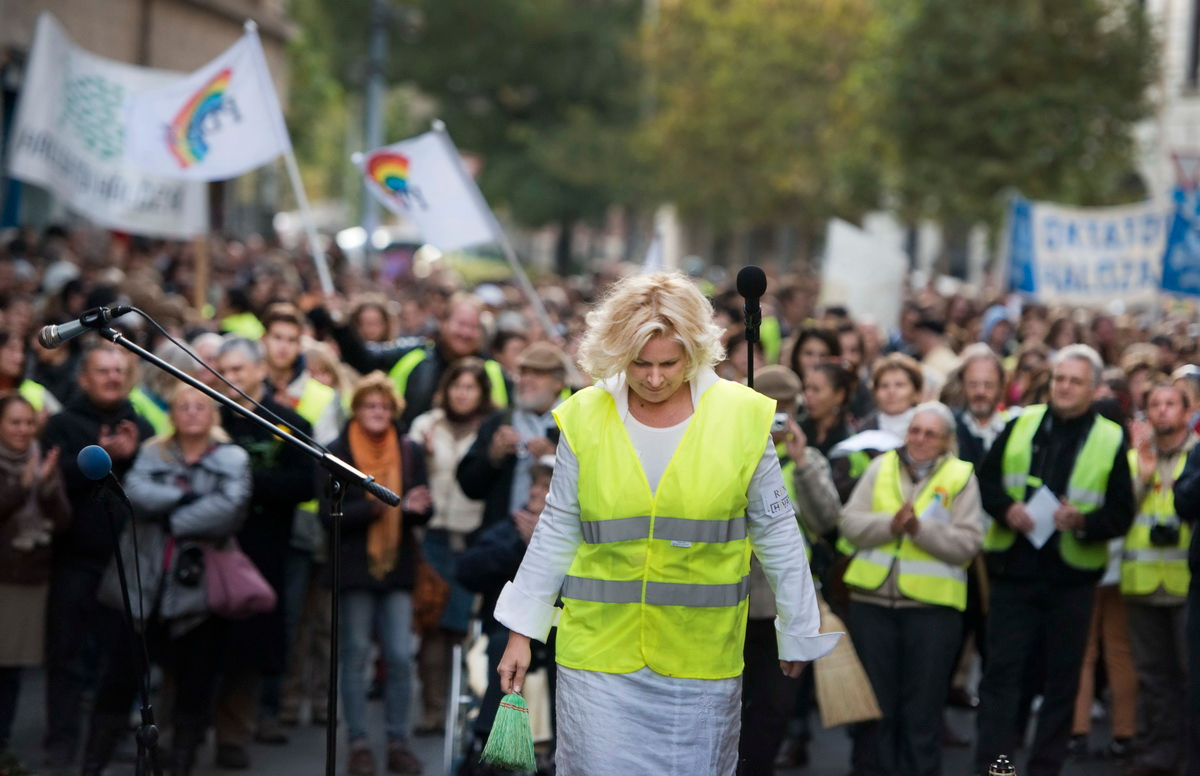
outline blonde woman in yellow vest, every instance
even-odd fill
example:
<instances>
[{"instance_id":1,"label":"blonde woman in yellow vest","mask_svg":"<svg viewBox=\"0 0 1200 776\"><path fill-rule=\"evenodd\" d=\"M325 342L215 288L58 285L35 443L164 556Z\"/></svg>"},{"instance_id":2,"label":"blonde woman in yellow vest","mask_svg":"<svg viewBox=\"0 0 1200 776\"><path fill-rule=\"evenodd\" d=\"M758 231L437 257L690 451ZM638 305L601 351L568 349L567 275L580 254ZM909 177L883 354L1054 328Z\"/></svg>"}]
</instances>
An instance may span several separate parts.
<instances>
[{"instance_id":1,"label":"blonde woman in yellow vest","mask_svg":"<svg viewBox=\"0 0 1200 776\"><path fill-rule=\"evenodd\" d=\"M799 676L806 663L830 651L838 635L820 635L815 595L800 533L769 434L776 403L742 386L718 379L712 368L724 356L710 304L683 275L658 273L623 279L591 314L580 352L582 365L599 383L574 395L554 411L562 432L550 495L515 581L504 587L494 614L512 632L498 671L504 691L520 690L530 658L530 639L546 640L557 619L557 772L562 776L607 774L671 776L726 775L736 772L751 547L775 590L780 667L786 676Z\"/></svg>"},{"instance_id":2,"label":"blonde woman in yellow vest","mask_svg":"<svg viewBox=\"0 0 1200 776\"><path fill-rule=\"evenodd\" d=\"M842 536L857 549L843 579L851 592L850 625L858 651L884 713L874 733L855 744L867 748L854 755L861 776L936 776L941 773L940 738L943 706L960 645L967 597L967 566L981 548L983 533L979 492L972 465L956 458L956 423L952 412L938 401L918 405L907 430L903 447L874 459L844 505L840 526Z\"/></svg>"},{"instance_id":3,"label":"blonde woman in yellow vest","mask_svg":"<svg viewBox=\"0 0 1200 776\"><path fill-rule=\"evenodd\" d=\"M1181 522L1172 490L1182 471L1189 451L1197 444L1197 437L1188 426L1192 406L1187 392L1177 384L1162 383L1149 390L1146 401L1148 427L1133 430L1134 448L1129 454L1135 501L1138 505L1134 524L1125 538L1121 561L1121 591L1125 598L1134 662L1141 691L1137 694L1138 718L1144 720L1134 756L1136 765L1148 773L1175 773L1184 756L1179 722L1186 714L1186 643L1187 593L1190 581L1187 554L1192 532L1191 525Z\"/></svg>"}]
</instances>

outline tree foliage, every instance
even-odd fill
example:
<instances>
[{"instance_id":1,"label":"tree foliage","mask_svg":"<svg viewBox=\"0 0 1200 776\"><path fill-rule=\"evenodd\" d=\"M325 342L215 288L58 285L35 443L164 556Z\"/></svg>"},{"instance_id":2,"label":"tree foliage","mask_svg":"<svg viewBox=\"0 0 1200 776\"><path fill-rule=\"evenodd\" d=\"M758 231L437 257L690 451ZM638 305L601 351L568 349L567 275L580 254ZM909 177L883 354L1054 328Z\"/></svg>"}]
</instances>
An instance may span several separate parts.
<instances>
[{"instance_id":1,"label":"tree foliage","mask_svg":"<svg viewBox=\"0 0 1200 776\"><path fill-rule=\"evenodd\" d=\"M531 226L597 216L613 201L623 147L618 139L634 118L632 98L636 91L638 64L629 43L636 34L642 3L631 0L423 0L420 29L412 46L397 52L404 74L432 99L459 147L481 154L486 160L480 183L491 203L507 205L517 220Z\"/></svg>"},{"instance_id":2,"label":"tree foliage","mask_svg":"<svg viewBox=\"0 0 1200 776\"><path fill-rule=\"evenodd\" d=\"M685 212L708 219L720 229L745 228L788 221L816 225L834 213L856 213L875 203L876 183L875 164L869 158L859 106L851 100L852 73L869 53L863 31L875 13L871 0L689 0L665 4L659 22L646 32L645 49L654 89L652 113L639 135L644 164L652 167L660 196L677 202Z\"/></svg>"},{"instance_id":3,"label":"tree foliage","mask_svg":"<svg viewBox=\"0 0 1200 776\"><path fill-rule=\"evenodd\" d=\"M874 120L889 143L893 187L905 212L961 220L994 216L1006 190L1015 189L1034 198L1087 205L1114 204L1143 195L1130 181L1134 168L1134 125L1152 113L1147 91L1157 76L1157 49L1143 6L1135 0L995 0L985 3L965 3L960 0L905 0L890 5L889 32L872 78L881 95Z\"/></svg>"}]
</instances>

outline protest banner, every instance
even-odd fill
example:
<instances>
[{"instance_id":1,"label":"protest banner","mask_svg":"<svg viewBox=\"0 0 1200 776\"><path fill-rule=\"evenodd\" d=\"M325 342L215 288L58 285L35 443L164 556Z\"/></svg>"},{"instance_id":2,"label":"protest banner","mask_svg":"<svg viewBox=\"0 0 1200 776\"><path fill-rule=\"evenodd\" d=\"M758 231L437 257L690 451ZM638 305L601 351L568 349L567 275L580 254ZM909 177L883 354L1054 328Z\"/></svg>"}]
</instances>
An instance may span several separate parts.
<instances>
[{"instance_id":1,"label":"protest banner","mask_svg":"<svg viewBox=\"0 0 1200 776\"><path fill-rule=\"evenodd\" d=\"M125 141L124 102L129 95L177 82L180 74L135 66L100 57L75 45L51 13L44 13L38 19L33 44L14 119L8 166L11 177L46 188L63 202L67 208L101 226L116 230L158 237L187 238L205 233L209 223L207 187L202 183L180 181L133 168L124 162L123 149Z\"/></svg>"},{"instance_id":2,"label":"protest banner","mask_svg":"<svg viewBox=\"0 0 1200 776\"><path fill-rule=\"evenodd\" d=\"M302 217L312 257L324 292L333 293L334 287L324 250L320 241L287 129L254 21L246 21L244 35L225 52L190 75L169 86L131 96L126 100L125 111L128 128L124 150L125 158L131 165L178 179L212 181L233 178L263 166L282 156Z\"/></svg>"},{"instance_id":3,"label":"protest banner","mask_svg":"<svg viewBox=\"0 0 1200 776\"><path fill-rule=\"evenodd\" d=\"M1169 203L1159 199L1123 206L1096 208L1072 207L1015 198L1011 206L1006 235L1010 288L1039 303L1096 306L1118 301L1131 305L1152 305L1160 292L1167 226L1172 215Z\"/></svg>"},{"instance_id":4,"label":"protest banner","mask_svg":"<svg viewBox=\"0 0 1200 776\"><path fill-rule=\"evenodd\" d=\"M867 232L839 219L830 219L826 234L826 248L822 266L820 306L843 305L856 317L872 319L886 331L895 327L899 321L904 285L909 263L904 251L885 238Z\"/></svg>"},{"instance_id":5,"label":"protest banner","mask_svg":"<svg viewBox=\"0 0 1200 776\"><path fill-rule=\"evenodd\" d=\"M181 179L212 181L233 178L265 165L285 154L292 146L257 33L250 30L221 55L193 73L168 86L129 96L125 106L127 130L124 150L126 161L133 167Z\"/></svg>"},{"instance_id":6,"label":"protest banner","mask_svg":"<svg viewBox=\"0 0 1200 776\"><path fill-rule=\"evenodd\" d=\"M1173 193L1174 210L1169 228L1163 262L1162 279L1162 290L1167 293L1200 296L1200 190L1189 188L1177 188Z\"/></svg>"}]
</instances>

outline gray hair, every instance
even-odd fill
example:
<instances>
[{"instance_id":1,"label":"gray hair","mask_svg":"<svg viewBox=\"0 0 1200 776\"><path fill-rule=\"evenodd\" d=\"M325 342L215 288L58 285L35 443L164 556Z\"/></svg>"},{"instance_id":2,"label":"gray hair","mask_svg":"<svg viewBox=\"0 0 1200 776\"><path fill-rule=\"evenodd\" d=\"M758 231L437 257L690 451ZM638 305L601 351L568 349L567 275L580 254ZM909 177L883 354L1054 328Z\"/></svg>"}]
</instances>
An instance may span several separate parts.
<instances>
[{"instance_id":1,"label":"gray hair","mask_svg":"<svg viewBox=\"0 0 1200 776\"><path fill-rule=\"evenodd\" d=\"M940 401L927 401L916 406L912 418L914 419L923 412L932 414L942 421L949 444L949 451L957 454L957 422L951 409Z\"/></svg>"},{"instance_id":2,"label":"gray hair","mask_svg":"<svg viewBox=\"0 0 1200 776\"><path fill-rule=\"evenodd\" d=\"M1001 358L985 343L980 342L971 345L964 349L960 355L960 365L958 369L958 374L963 377L971 364L982 361L990 364L996 369L1001 385L1004 381L1005 371Z\"/></svg>"},{"instance_id":3,"label":"gray hair","mask_svg":"<svg viewBox=\"0 0 1200 776\"><path fill-rule=\"evenodd\" d=\"M259 364L264 363L265 355L262 347L259 342L235 336L226 338L222 343L217 354L218 360L230 353L241 351L254 363Z\"/></svg>"},{"instance_id":4,"label":"gray hair","mask_svg":"<svg viewBox=\"0 0 1200 776\"><path fill-rule=\"evenodd\" d=\"M1090 365L1092 373L1092 387L1095 388L1099 386L1102 378L1103 362L1098 353L1091 347L1081 344L1072 344L1061 349L1054 356L1052 362L1052 370L1057 370L1058 366L1064 362L1071 359L1084 361Z\"/></svg>"}]
</instances>

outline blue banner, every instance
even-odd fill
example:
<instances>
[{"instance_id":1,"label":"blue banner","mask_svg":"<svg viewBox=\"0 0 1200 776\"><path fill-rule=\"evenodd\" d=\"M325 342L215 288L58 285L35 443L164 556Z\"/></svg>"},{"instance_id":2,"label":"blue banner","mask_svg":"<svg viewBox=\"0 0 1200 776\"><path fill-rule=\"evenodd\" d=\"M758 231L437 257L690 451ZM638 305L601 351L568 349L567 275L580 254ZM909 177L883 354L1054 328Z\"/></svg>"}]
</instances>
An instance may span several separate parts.
<instances>
[{"instance_id":1,"label":"blue banner","mask_svg":"<svg viewBox=\"0 0 1200 776\"><path fill-rule=\"evenodd\" d=\"M1011 205L1007 236L1009 267L1009 288L1041 303L1077 305L1104 305L1117 300L1130 304L1152 304L1160 293L1167 226L1173 215L1165 200L1155 200L1117 207L1087 208L1066 206L1017 198Z\"/></svg>"},{"instance_id":2,"label":"blue banner","mask_svg":"<svg viewBox=\"0 0 1200 776\"><path fill-rule=\"evenodd\" d=\"M1177 189L1172 193L1175 207L1166 244L1162 274L1162 291L1168 293L1193 295L1200 296L1200 191Z\"/></svg>"}]
</instances>

